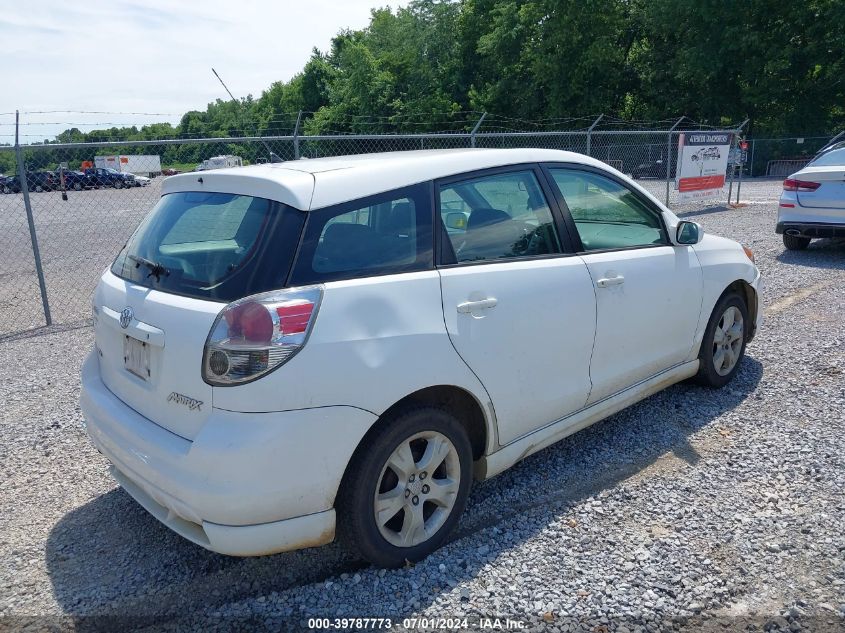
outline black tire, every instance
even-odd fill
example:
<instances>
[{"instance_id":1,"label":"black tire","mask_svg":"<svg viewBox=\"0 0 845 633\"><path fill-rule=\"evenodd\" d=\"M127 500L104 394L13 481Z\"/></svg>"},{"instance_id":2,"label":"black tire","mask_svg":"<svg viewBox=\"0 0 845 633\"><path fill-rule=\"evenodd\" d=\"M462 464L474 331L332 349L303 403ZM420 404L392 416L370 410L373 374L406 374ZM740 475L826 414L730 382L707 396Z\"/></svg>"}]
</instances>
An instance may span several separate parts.
<instances>
[{"instance_id":1,"label":"black tire","mask_svg":"<svg viewBox=\"0 0 845 633\"><path fill-rule=\"evenodd\" d=\"M123 185L122 181L118 180L115 180L113 183L113 187L116 189L120 189L124 186Z\"/></svg>"},{"instance_id":2,"label":"black tire","mask_svg":"<svg viewBox=\"0 0 845 633\"><path fill-rule=\"evenodd\" d=\"M705 331L699 354L699 371L693 379L696 383L713 388L720 388L727 384L736 373L744 356L750 323L745 299L738 292L728 292L721 297L714 308ZM736 308L741 314L743 323L739 347L736 360L729 372L722 374L717 370L714 355L718 350L716 340L716 332L722 321L723 316L730 307Z\"/></svg>"},{"instance_id":3,"label":"black tire","mask_svg":"<svg viewBox=\"0 0 845 633\"><path fill-rule=\"evenodd\" d=\"M34 186L34 191L40 193L44 191L44 187L39 184L38 184Z\"/></svg>"},{"instance_id":4,"label":"black tire","mask_svg":"<svg viewBox=\"0 0 845 633\"><path fill-rule=\"evenodd\" d=\"M383 419L354 455L340 488L336 502L338 539L348 548L359 553L361 557L378 566L392 568L402 566L407 561L415 562L422 559L442 545L454 528L464 510L472 479L472 450L466 431L456 417L446 410L429 406L417 406L400 411L388 419ZM459 464L460 479L454 501L448 515L438 529L424 541L413 546L403 547L390 543L380 531L375 518L375 495L388 477L395 477L397 487L404 485L392 470L386 470L388 461L399 446L418 433L433 432L445 436L454 447ZM429 507L423 499L423 513ZM400 525L405 518L402 510ZM418 447L412 442L412 451ZM415 463L419 459L415 453Z\"/></svg>"},{"instance_id":5,"label":"black tire","mask_svg":"<svg viewBox=\"0 0 845 633\"><path fill-rule=\"evenodd\" d=\"M81 183L77 182L74 182L73 187L74 190L78 191L82 190L82 186Z\"/></svg>"},{"instance_id":6,"label":"black tire","mask_svg":"<svg viewBox=\"0 0 845 633\"><path fill-rule=\"evenodd\" d=\"M783 235L783 242L785 247L789 250L804 250L808 248L811 238L789 235L785 233Z\"/></svg>"}]
</instances>

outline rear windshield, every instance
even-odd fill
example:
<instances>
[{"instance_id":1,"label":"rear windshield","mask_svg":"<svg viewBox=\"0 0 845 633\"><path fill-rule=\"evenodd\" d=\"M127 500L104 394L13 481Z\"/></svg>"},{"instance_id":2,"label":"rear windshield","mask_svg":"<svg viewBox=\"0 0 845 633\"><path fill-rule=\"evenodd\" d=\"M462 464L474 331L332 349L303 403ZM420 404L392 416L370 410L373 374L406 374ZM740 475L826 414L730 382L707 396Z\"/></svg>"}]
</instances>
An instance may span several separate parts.
<instances>
[{"instance_id":1,"label":"rear windshield","mask_svg":"<svg viewBox=\"0 0 845 633\"><path fill-rule=\"evenodd\" d=\"M145 219L121 251L111 269L115 275L143 286L190 297L228 301L282 287L288 274L306 214L278 202L244 195L196 192L182 192L165 195Z\"/></svg>"},{"instance_id":2,"label":"rear windshield","mask_svg":"<svg viewBox=\"0 0 845 633\"><path fill-rule=\"evenodd\" d=\"M831 150L820 156L811 162L810 164L816 166L841 166L845 165L845 147L842 148Z\"/></svg>"}]
</instances>

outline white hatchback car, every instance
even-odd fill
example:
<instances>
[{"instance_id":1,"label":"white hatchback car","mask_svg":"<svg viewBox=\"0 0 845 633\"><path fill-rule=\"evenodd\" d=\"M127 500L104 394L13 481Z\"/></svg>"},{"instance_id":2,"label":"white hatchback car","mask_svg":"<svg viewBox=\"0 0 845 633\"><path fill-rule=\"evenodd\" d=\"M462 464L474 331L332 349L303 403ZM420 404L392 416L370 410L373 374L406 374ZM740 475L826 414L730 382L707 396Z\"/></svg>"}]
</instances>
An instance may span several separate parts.
<instances>
[{"instance_id":1,"label":"white hatchback car","mask_svg":"<svg viewBox=\"0 0 845 633\"><path fill-rule=\"evenodd\" d=\"M840 142L825 149L804 167L784 180L780 199L776 233L783 235L784 244L788 250L802 250L807 248L813 238L845 238L845 142Z\"/></svg>"},{"instance_id":2,"label":"white hatchback car","mask_svg":"<svg viewBox=\"0 0 845 633\"><path fill-rule=\"evenodd\" d=\"M161 199L102 276L93 299L96 346L82 368L82 410L93 444L111 460L114 477L140 504L177 533L213 551L235 555L258 555L329 543L337 532L367 560L388 567L419 559L443 543L464 509L472 478L491 478L534 452L687 377L718 388L730 380L760 322L759 273L747 248L679 219L630 179L599 161L575 153L530 149L498 150L468 149L338 157L180 175L164 180Z\"/></svg>"}]
</instances>

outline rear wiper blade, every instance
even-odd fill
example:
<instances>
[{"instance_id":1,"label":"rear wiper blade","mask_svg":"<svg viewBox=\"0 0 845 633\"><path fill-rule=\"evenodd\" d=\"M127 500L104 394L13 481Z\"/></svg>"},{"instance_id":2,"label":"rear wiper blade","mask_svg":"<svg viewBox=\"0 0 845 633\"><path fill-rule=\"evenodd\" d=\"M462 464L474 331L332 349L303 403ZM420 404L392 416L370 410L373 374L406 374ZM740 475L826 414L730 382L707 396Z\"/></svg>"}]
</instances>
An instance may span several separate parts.
<instances>
[{"instance_id":1,"label":"rear wiper blade","mask_svg":"<svg viewBox=\"0 0 845 633\"><path fill-rule=\"evenodd\" d=\"M136 263L135 267L137 268L141 265L146 266L150 271L147 276L147 278L154 276L159 283L161 275L170 276L170 270L163 265L140 256L130 254L127 257Z\"/></svg>"}]
</instances>

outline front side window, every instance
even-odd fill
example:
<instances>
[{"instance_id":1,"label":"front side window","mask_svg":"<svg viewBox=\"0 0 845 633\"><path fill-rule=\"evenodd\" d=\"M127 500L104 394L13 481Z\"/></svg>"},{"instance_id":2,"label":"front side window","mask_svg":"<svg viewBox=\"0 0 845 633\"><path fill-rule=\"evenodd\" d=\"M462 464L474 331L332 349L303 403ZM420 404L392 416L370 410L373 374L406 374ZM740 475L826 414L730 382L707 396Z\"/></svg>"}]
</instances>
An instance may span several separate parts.
<instances>
[{"instance_id":1,"label":"front side window","mask_svg":"<svg viewBox=\"0 0 845 633\"><path fill-rule=\"evenodd\" d=\"M376 195L364 199L310 212L304 236L291 281L295 285L357 277L424 270L433 266L430 191L426 185L418 185L397 191Z\"/></svg>"},{"instance_id":2,"label":"front side window","mask_svg":"<svg viewBox=\"0 0 845 633\"><path fill-rule=\"evenodd\" d=\"M525 257L560 253L561 251L551 212L534 172L529 170L495 174L442 185L439 192L440 214L452 252L443 256L445 263L457 263Z\"/></svg>"},{"instance_id":3,"label":"front side window","mask_svg":"<svg viewBox=\"0 0 845 633\"><path fill-rule=\"evenodd\" d=\"M585 251L626 248L669 243L659 215L633 192L617 181L593 172L570 169L551 168L550 172L570 212Z\"/></svg>"},{"instance_id":4,"label":"front side window","mask_svg":"<svg viewBox=\"0 0 845 633\"><path fill-rule=\"evenodd\" d=\"M245 195L197 192L183 192L165 195L145 219L121 251L111 269L115 275L143 286L192 297L230 301L241 297L282 287L291 263L304 218L304 213L277 202Z\"/></svg>"}]
</instances>

